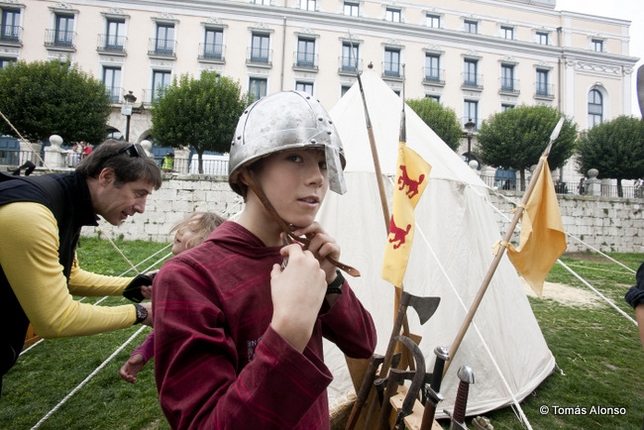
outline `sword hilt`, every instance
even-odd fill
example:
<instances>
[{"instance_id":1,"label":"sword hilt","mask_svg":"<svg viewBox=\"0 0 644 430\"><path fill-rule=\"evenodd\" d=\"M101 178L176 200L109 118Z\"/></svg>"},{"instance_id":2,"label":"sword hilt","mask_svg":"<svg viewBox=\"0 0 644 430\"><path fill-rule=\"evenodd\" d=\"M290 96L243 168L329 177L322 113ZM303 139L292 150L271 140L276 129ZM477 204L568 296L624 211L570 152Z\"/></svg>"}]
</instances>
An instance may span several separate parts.
<instances>
[{"instance_id":1,"label":"sword hilt","mask_svg":"<svg viewBox=\"0 0 644 430\"><path fill-rule=\"evenodd\" d=\"M454 407L454 410L452 420L459 424L465 422L465 417L470 384L474 383L474 375L472 369L468 366L462 366L459 370L457 374L460 380Z\"/></svg>"}]
</instances>

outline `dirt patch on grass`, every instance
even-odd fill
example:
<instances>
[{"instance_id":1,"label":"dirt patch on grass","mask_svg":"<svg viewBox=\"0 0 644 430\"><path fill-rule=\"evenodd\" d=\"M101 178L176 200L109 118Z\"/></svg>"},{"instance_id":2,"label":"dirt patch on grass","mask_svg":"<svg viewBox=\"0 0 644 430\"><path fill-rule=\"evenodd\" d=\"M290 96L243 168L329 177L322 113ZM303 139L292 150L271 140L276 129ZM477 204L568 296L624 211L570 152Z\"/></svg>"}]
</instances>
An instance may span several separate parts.
<instances>
[{"instance_id":1,"label":"dirt patch on grass","mask_svg":"<svg viewBox=\"0 0 644 430\"><path fill-rule=\"evenodd\" d=\"M578 288L569 286L564 284L545 282L542 293L542 298L554 300L562 304L569 306L585 306L594 307L599 306L601 302L598 296L592 292ZM537 297L536 293L534 292L523 278L520 278L525 291L528 296Z\"/></svg>"}]
</instances>

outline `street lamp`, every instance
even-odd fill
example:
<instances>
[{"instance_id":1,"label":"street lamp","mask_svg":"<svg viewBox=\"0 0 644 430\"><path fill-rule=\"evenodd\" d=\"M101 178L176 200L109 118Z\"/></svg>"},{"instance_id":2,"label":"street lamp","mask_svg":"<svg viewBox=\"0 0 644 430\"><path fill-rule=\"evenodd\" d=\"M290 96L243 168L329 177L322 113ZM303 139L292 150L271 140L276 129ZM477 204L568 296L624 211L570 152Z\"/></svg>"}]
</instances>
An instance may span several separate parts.
<instances>
[{"instance_id":1,"label":"street lamp","mask_svg":"<svg viewBox=\"0 0 644 430\"><path fill-rule=\"evenodd\" d=\"M471 158L471 142L473 135L473 131L475 127L476 124L473 122L471 118L464 124L464 128L465 128L467 133L468 145L467 159L468 165Z\"/></svg>"},{"instance_id":2,"label":"street lamp","mask_svg":"<svg viewBox=\"0 0 644 430\"><path fill-rule=\"evenodd\" d=\"M130 123L132 112L132 105L137 99L137 97L133 95L133 91L128 91L128 94L125 94L124 97L126 103L122 107L121 113L126 116L126 131L125 138L126 142L129 142Z\"/></svg>"}]
</instances>

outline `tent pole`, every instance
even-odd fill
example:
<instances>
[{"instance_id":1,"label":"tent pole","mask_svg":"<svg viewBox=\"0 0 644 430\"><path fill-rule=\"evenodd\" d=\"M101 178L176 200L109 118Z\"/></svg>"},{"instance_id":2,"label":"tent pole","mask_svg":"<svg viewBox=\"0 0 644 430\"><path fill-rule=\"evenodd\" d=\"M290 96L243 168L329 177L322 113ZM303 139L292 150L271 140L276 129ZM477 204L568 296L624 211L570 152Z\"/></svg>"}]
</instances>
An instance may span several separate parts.
<instances>
[{"instance_id":1,"label":"tent pole","mask_svg":"<svg viewBox=\"0 0 644 430\"><path fill-rule=\"evenodd\" d=\"M515 228L524 211L525 206L533 190L540 175L541 169L548 156L554 140L558 137L564 122L565 118L561 117L552 133L550 137L550 142L542 154L535 170L536 174L532 176L528 186L520 203L517 207L514 216L499 248L484 278L480 287L455 339L450 348L449 353L450 360L445 363L443 375L446 374L453 359L469 327L495 272L511 238Z\"/></svg>"}]
</instances>

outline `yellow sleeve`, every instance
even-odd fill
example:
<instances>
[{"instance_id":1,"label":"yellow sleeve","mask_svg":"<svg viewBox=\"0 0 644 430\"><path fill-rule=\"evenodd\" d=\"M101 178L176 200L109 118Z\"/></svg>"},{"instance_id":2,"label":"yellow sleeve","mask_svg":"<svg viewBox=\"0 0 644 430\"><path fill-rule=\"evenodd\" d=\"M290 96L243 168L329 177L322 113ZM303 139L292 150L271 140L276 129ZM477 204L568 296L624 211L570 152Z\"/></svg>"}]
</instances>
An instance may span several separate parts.
<instances>
[{"instance_id":1,"label":"yellow sleeve","mask_svg":"<svg viewBox=\"0 0 644 430\"><path fill-rule=\"evenodd\" d=\"M78 261L75 256L70 273L68 286L71 293L75 295L88 296L120 296L125 288L133 278L129 277L105 276L85 271L79 267Z\"/></svg>"},{"instance_id":2,"label":"yellow sleeve","mask_svg":"<svg viewBox=\"0 0 644 430\"><path fill-rule=\"evenodd\" d=\"M72 298L59 259L59 241L57 223L52 213L41 204L29 202L18 202L0 206L0 264L20 304L39 335L46 338L87 335L110 331L131 326L136 321L136 309L131 305L108 307L80 303Z\"/></svg>"}]
</instances>

